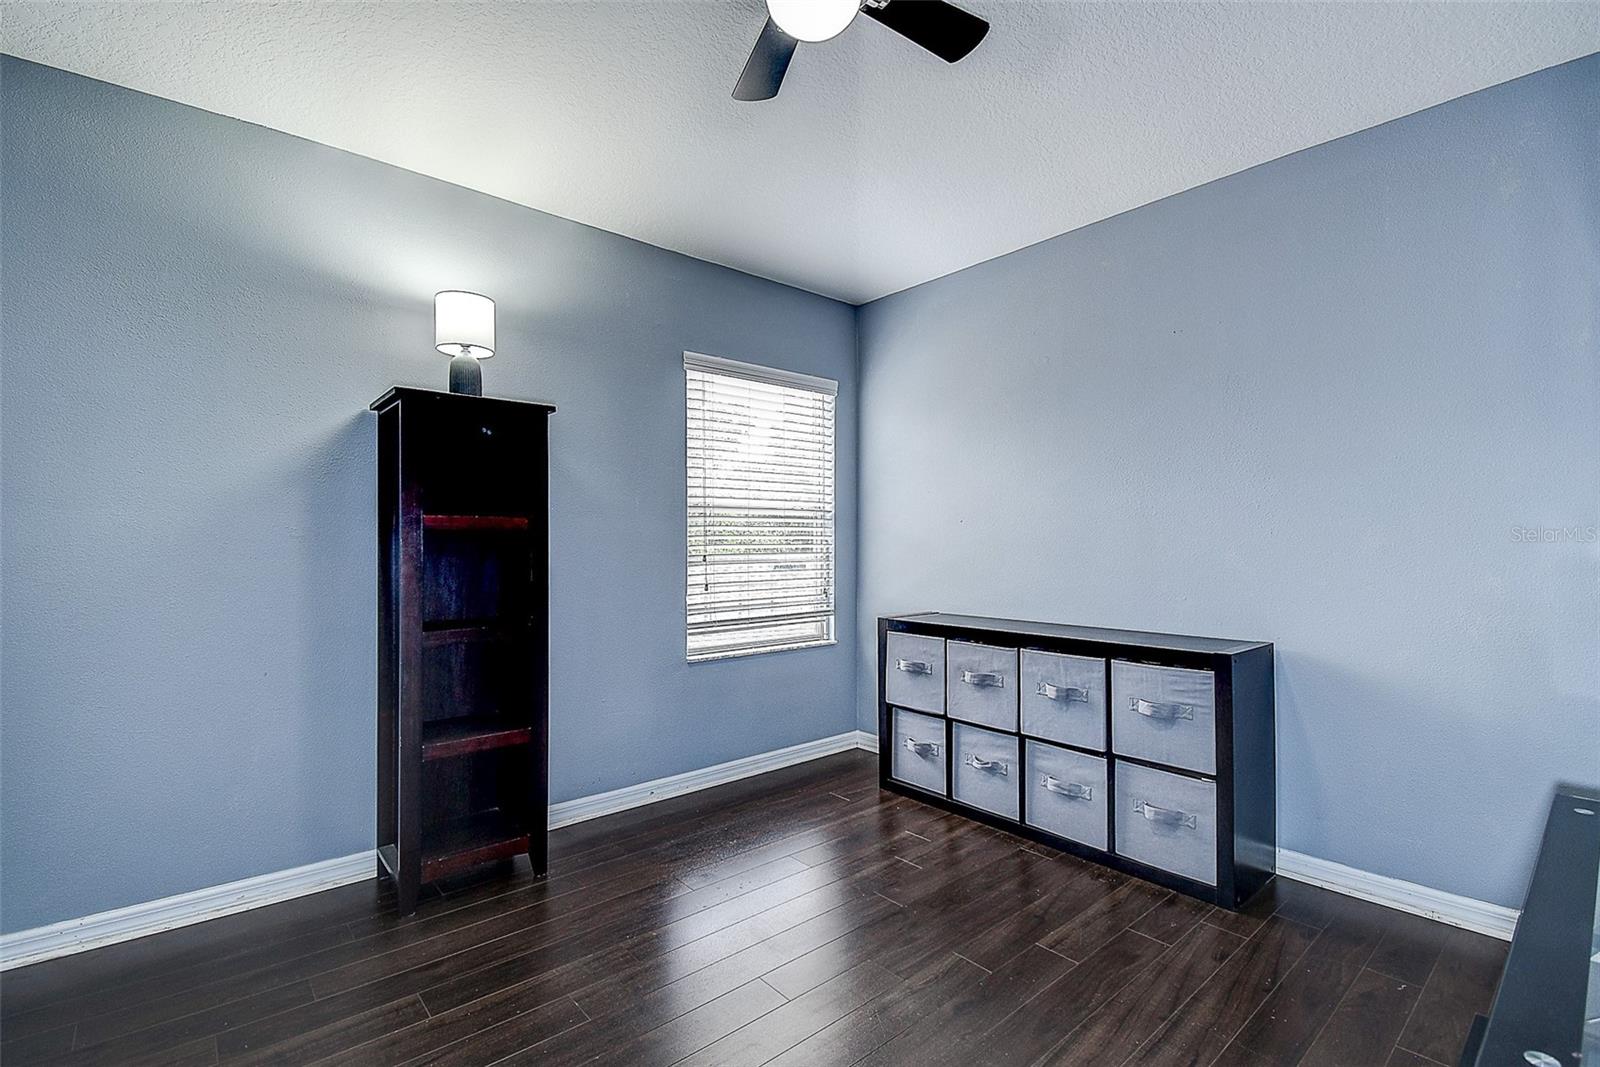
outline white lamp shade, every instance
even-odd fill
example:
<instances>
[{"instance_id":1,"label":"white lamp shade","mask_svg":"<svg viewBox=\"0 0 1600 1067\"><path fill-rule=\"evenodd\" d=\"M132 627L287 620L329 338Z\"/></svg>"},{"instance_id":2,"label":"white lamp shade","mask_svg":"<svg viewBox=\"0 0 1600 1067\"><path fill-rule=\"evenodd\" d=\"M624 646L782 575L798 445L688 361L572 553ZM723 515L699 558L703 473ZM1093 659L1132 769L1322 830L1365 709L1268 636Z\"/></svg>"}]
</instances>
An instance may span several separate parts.
<instances>
[{"instance_id":1,"label":"white lamp shade","mask_svg":"<svg viewBox=\"0 0 1600 1067\"><path fill-rule=\"evenodd\" d=\"M492 357L495 347L495 305L493 300L480 294L461 291L441 291L435 295L435 319L436 347L439 352L450 356L465 355L480 359Z\"/></svg>"}]
</instances>

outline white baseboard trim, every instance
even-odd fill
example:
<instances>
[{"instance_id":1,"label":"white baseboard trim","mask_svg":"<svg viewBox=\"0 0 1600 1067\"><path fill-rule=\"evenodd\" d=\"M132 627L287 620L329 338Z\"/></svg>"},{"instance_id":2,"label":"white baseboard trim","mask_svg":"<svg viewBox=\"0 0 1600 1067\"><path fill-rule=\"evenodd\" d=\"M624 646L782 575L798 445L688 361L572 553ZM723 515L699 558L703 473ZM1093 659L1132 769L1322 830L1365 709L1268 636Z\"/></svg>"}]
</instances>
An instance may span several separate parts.
<instances>
[{"instance_id":1,"label":"white baseboard trim","mask_svg":"<svg viewBox=\"0 0 1600 1067\"><path fill-rule=\"evenodd\" d=\"M29 930L0 935L0 971L89 950L213 919L375 877L376 852L368 851L87 916Z\"/></svg>"},{"instance_id":2,"label":"white baseboard trim","mask_svg":"<svg viewBox=\"0 0 1600 1067\"><path fill-rule=\"evenodd\" d=\"M375 852L368 851L45 926L0 936L0 971L142 937L360 881L375 876ZM1277 854L1277 871L1282 876L1509 941L1519 915L1516 910L1382 876L1281 848ZM554 829L739 780L844 751L879 749L876 734L858 730L550 806L549 827Z\"/></svg>"},{"instance_id":3,"label":"white baseboard trim","mask_svg":"<svg viewBox=\"0 0 1600 1067\"><path fill-rule=\"evenodd\" d=\"M1290 850L1278 849L1275 868L1281 876L1504 940L1511 940L1519 914L1516 910L1393 878L1378 875ZM857 747L874 753L878 750L877 734L857 730Z\"/></svg>"},{"instance_id":4,"label":"white baseboard trim","mask_svg":"<svg viewBox=\"0 0 1600 1067\"><path fill-rule=\"evenodd\" d=\"M0 935L0 971L89 950L217 918L375 877L376 851L368 851L23 931ZM863 731L850 732L550 806L549 827L553 829L734 781L830 755L863 747Z\"/></svg>"},{"instance_id":5,"label":"white baseboard trim","mask_svg":"<svg viewBox=\"0 0 1600 1067\"><path fill-rule=\"evenodd\" d=\"M1507 941L1511 939L1520 914L1517 910L1390 877L1383 876L1289 850L1278 849L1276 864L1277 873L1281 876Z\"/></svg>"},{"instance_id":6,"label":"white baseboard trim","mask_svg":"<svg viewBox=\"0 0 1600 1067\"><path fill-rule=\"evenodd\" d=\"M553 829L627 810L658 801L717 786L860 747L857 730L844 733L683 773L552 805L549 811L549 828Z\"/></svg>"}]
</instances>

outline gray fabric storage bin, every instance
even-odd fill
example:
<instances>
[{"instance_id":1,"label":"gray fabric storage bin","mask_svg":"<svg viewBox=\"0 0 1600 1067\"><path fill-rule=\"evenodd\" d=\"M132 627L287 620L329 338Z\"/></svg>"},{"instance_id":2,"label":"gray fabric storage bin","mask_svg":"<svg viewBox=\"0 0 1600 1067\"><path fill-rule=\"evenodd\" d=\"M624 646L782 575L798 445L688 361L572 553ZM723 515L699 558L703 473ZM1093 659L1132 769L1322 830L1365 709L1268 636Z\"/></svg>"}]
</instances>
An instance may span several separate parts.
<instances>
[{"instance_id":1,"label":"gray fabric storage bin","mask_svg":"<svg viewBox=\"0 0 1600 1067\"><path fill-rule=\"evenodd\" d=\"M1108 848L1108 814L1107 769L1105 759L1057 747L1029 739L1026 743L1026 823L1062 837L1103 850Z\"/></svg>"},{"instance_id":2,"label":"gray fabric storage bin","mask_svg":"<svg viewBox=\"0 0 1600 1067\"><path fill-rule=\"evenodd\" d=\"M1106 750L1106 672L1104 659L1060 654L1025 649L1021 653L1019 689L1022 733L1100 751Z\"/></svg>"},{"instance_id":3,"label":"gray fabric storage bin","mask_svg":"<svg viewBox=\"0 0 1600 1067\"><path fill-rule=\"evenodd\" d=\"M1128 858L1211 885L1216 885L1217 831L1215 783L1121 761L1115 767L1115 802L1116 852Z\"/></svg>"},{"instance_id":4,"label":"gray fabric storage bin","mask_svg":"<svg viewBox=\"0 0 1600 1067\"><path fill-rule=\"evenodd\" d=\"M893 709L893 749L891 757L891 776L897 780L940 795L946 792L948 756L946 745L944 720L901 709Z\"/></svg>"},{"instance_id":5,"label":"gray fabric storage bin","mask_svg":"<svg viewBox=\"0 0 1600 1067\"><path fill-rule=\"evenodd\" d=\"M952 725L952 757L953 779L952 796L963 803L1014 820L1019 819L1019 785L1021 769L1018 763L1018 738L955 722Z\"/></svg>"},{"instance_id":6,"label":"gray fabric storage bin","mask_svg":"<svg viewBox=\"0 0 1600 1067\"><path fill-rule=\"evenodd\" d=\"M1177 668L1113 661L1111 667L1111 712L1113 751L1119 754L1208 774L1216 772L1214 677L1210 671Z\"/></svg>"},{"instance_id":7,"label":"gray fabric storage bin","mask_svg":"<svg viewBox=\"0 0 1600 1067\"><path fill-rule=\"evenodd\" d=\"M946 643L947 713L950 717L1006 731L1016 731L1018 723L1018 653L1016 649L969 643L951 640Z\"/></svg>"},{"instance_id":8,"label":"gray fabric storage bin","mask_svg":"<svg viewBox=\"0 0 1600 1067\"><path fill-rule=\"evenodd\" d=\"M886 701L890 704L936 714L943 714L945 706L945 642L941 638L892 632L887 634L884 669Z\"/></svg>"}]
</instances>

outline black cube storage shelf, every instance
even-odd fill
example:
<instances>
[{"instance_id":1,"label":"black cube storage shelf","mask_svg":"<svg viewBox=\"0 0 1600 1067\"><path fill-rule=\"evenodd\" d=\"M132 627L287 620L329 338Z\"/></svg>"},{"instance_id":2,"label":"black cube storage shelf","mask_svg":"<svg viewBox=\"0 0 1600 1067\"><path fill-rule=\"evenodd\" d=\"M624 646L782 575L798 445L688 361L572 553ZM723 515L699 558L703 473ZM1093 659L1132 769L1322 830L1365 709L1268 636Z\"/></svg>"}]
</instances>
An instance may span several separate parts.
<instances>
[{"instance_id":1,"label":"black cube storage shelf","mask_svg":"<svg viewBox=\"0 0 1600 1067\"><path fill-rule=\"evenodd\" d=\"M1240 907L1272 880L1276 861L1275 716L1272 644L936 613L880 617L878 628L879 784L889 789L1229 909Z\"/></svg>"}]
</instances>

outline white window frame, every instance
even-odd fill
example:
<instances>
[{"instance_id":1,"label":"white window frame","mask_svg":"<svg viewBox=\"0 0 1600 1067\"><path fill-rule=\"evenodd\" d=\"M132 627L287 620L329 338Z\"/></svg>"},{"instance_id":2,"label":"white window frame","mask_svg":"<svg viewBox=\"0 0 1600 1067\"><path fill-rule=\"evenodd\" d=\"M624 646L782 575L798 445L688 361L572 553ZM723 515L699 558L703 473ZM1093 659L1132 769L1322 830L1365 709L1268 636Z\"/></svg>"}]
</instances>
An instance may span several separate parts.
<instances>
[{"instance_id":1,"label":"white window frame","mask_svg":"<svg viewBox=\"0 0 1600 1067\"><path fill-rule=\"evenodd\" d=\"M695 636L704 636L710 628L710 623L695 624L692 597L696 566L706 566L706 555L691 555L696 522L691 474L692 432L690 409L692 374L698 372L820 393L836 398L839 384L831 379L688 351L684 353L685 383L685 463L686 522L685 658L692 663L826 646L836 644L837 588L837 407L831 414L829 454L833 466L828 475L828 524L826 588L827 615L797 625L821 625L820 633L803 637L741 644L733 640L714 647L696 647ZM774 626L782 617L763 618L757 615L749 620L749 629ZM720 624L729 635L740 632L736 621Z\"/></svg>"}]
</instances>

